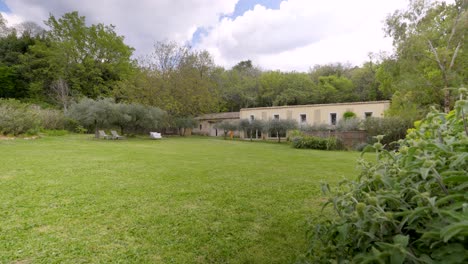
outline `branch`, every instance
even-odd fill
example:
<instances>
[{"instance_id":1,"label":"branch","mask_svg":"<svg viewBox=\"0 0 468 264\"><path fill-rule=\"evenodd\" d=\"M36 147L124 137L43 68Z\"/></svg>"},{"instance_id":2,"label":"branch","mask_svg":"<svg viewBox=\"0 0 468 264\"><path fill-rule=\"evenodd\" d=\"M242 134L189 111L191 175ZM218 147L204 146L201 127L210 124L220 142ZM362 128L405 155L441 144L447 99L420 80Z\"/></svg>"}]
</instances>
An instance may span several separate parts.
<instances>
[{"instance_id":1,"label":"branch","mask_svg":"<svg viewBox=\"0 0 468 264\"><path fill-rule=\"evenodd\" d=\"M456 32L456 29L461 16L461 13L463 13L463 8L460 9L462 10L458 12L453 26L452 29L451 33L447 42L447 49L449 49L451 41Z\"/></svg>"},{"instance_id":2,"label":"branch","mask_svg":"<svg viewBox=\"0 0 468 264\"><path fill-rule=\"evenodd\" d=\"M452 57L452 59L448 69L450 71L453 66L455 62L455 60L457 56L457 54L461 46L461 41L460 41L457 46Z\"/></svg>"},{"instance_id":3,"label":"branch","mask_svg":"<svg viewBox=\"0 0 468 264\"><path fill-rule=\"evenodd\" d=\"M445 68L443 64L441 62L438 55L437 51L433 46L431 41L429 40L427 40L428 43L432 53L434 54L436 61L438 64L442 72L445 73Z\"/></svg>"}]
</instances>

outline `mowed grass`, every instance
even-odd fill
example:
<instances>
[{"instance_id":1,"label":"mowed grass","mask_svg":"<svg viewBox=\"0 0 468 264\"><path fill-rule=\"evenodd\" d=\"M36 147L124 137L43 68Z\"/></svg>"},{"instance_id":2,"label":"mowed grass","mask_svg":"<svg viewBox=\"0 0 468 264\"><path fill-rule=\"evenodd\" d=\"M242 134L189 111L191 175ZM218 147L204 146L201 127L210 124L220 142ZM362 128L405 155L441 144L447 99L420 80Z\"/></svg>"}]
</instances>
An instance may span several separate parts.
<instances>
[{"instance_id":1,"label":"mowed grass","mask_svg":"<svg viewBox=\"0 0 468 264\"><path fill-rule=\"evenodd\" d=\"M0 141L0 263L106 263L110 262L129 263L292 263L306 248L306 228L309 217L321 214L321 199L320 182L324 181L335 184L344 178L357 176L356 163L359 153L297 150L283 144L242 142L209 138L166 138L162 140L132 139L117 141L94 140L88 135L70 135L59 137L47 137L35 140Z\"/></svg>"}]
</instances>

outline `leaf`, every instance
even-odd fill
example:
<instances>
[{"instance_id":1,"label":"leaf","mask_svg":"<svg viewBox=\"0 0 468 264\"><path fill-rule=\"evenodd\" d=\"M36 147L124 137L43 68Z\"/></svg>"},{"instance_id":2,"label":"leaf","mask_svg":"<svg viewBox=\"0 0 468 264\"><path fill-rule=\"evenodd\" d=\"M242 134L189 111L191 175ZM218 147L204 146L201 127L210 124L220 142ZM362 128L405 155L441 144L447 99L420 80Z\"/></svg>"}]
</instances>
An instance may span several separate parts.
<instances>
[{"instance_id":1,"label":"leaf","mask_svg":"<svg viewBox=\"0 0 468 264\"><path fill-rule=\"evenodd\" d=\"M468 220L466 220L461 222L452 224L446 227L441 230L441 238L442 236L444 242L448 241L455 236L459 234L467 236L468 234Z\"/></svg>"},{"instance_id":2,"label":"leaf","mask_svg":"<svg viewBox=\"0 0 468 264\"><path fill-rule=\"evenodd\" d=\"M468 153L463 153L459 155L455 161L451 162L450 167L451 168L457 167L466 163L467 163L468 157Z\"/></svg>"},{"instance_id":3,"label":"leaf","mask_svg":"<svg viewBox=\"0 0 468 264\"><path fill-rule=\"evenodd\" d=\"M405 236L400 234L398 235L397 235L393 237L393 241L396 243L394 244L398 244L404 247L407 247L409 242L409 236L407 235Z\"/></svg>"},{"instance_id":4,"label":"leaf","mask_svg":"<svg viewBox=\"0 0 468 264\"><path fill-rule=\"evenodd\" d=\"M424 168L420 168L420 171L422 179L426 180L429 172L432 169L430 168L426 168L422 167Z\"/></svg>"},{"instance_id":5,"label":"leaf","mask_svg":"<svg viewBox=\"0 0 468 264\"><path fill-rule=\"evenodd\" d=\"M459 174L447 177L443 179L444 182L448 182L461 183L468 182L468 176L465 171L465 174Z\"/></svg>"}]
</instances>

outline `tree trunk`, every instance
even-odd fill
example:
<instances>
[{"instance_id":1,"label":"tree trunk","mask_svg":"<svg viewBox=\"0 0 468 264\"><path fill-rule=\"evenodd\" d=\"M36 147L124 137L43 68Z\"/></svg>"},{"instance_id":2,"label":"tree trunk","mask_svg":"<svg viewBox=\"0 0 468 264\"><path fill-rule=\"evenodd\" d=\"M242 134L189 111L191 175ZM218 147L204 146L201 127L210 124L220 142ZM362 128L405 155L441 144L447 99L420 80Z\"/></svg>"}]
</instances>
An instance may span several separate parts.
<instances>
[{"instance_id":1,"label":"tree trunk","mask_svg":"<svg viewBox=\"0 0 468 264\"><path fill-rule=\"evenodd\" d=\"M447 86L448 85L445 85L444 92L444 112L447 113L450 111L450 91Z\"/></svg>"}]
</instances>

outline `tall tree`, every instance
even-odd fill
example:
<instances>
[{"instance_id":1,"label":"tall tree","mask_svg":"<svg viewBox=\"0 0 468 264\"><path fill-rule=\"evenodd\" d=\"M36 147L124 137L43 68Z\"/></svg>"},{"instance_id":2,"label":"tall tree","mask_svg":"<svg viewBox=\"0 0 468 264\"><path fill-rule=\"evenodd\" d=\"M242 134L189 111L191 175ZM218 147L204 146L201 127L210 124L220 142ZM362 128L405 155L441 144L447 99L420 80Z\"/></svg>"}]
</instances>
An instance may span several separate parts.
<instances>
[{"instance_id":1,"label":"tall tree","mask_svg":"<svg viewBox=\"0 0 468 264\"><path fill-rule=\"evenodd\" d=\"M461 53L466 53L466 43L465 38L468 28L467 0L456 0L454 4L448 4L444 2L433 2L429 0L411 0L408 9L398 11L386 18L386 33L393 38L399 59L406 67L408 72L416 72L427 82L437 88L434 100L441 102L446 112L450 110L451 98L450 88L460 84L463 73L466 69L462 59Z\"/></svg>"},{"instance_id":2,"label":"tall tree","mask_svg":"<svg viewBox=\"0 0 468 264\"><path fill-rule=\"evenodd\" d=\"M44 22L50 29L46 35L46 41L33 46L23 62L31 68L31 83L44 90L45 95L52 82L61 78L67 82L71 90L88 97L95 98L109 95L114 87L121 81L127 79L132 72L133 64L131 57L133 49L125 44L123 37L116 34L112 25L95 24L90 26L86 25L85 17L81 16L77 12L65 13L60 19L52 15Z\"/></svg>"}]
</instances>

